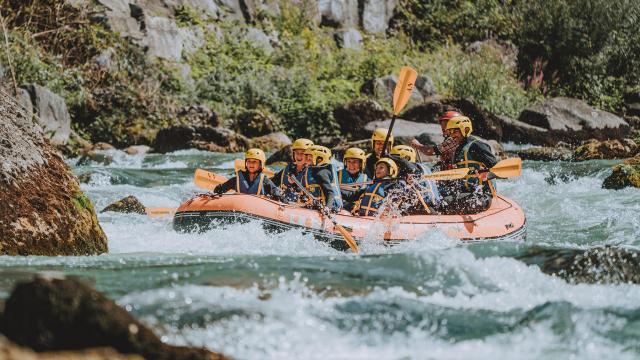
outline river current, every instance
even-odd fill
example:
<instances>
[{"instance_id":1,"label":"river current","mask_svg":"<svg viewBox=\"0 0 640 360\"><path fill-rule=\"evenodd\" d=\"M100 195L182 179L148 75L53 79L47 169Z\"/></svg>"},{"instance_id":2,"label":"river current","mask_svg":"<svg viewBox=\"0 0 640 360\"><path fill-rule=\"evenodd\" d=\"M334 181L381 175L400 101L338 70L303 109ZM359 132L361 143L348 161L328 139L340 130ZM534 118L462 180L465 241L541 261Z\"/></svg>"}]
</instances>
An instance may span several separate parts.
<instances>
[{"instance_id":1,"label":"river current","mask_svg":"<svg viewBox=\"0 0 640 360\"><path fill-rule=\"evenodd\" d=\"M562 279L544 274L528 254L538 249L584 249L605 244L640 249L640 190L605 190L600 187L614 161L593 161L581 163L555 163L525 162L522 178L498 182L498 192L519 202L527 216L527 239L523 242L492 242L465 244L436 231L416 241L388 247L373 239L364 242L361 255L339 252L295 230L276 235L265 233L259 224L236 225L199 234L179 234L173 231L170 218L151 218L141 215L102 213L98 217L109 239L110 254L85 257L0 257L0 299L6 298L17 281L31 278L34 273L50 271L81 276L154 329L166 343L208 347L240 359L465 359L569 359L636 359L640 357L640 284L569 284ZM68 161L83 182L82 188L98 210L127 195L134 195L147 206L175 207L199 191L191 181L196 167L230 175L234 156L187 150L164 155L128 156L114 150L111 164Z\"/></svg>"}]
</instances>

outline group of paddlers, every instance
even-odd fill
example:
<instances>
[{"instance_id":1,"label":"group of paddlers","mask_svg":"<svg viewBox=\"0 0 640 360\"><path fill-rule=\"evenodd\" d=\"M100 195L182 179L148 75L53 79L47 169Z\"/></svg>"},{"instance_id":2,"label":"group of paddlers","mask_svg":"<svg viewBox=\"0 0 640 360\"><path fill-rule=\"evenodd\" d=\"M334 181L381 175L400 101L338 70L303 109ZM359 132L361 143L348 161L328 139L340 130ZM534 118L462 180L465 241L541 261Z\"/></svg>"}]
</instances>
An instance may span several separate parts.
<instances>
[{"instance_id":1,"label":"group of paddlers","mask_svg":"<svg viewBox=\"0 0 640 360\"><path fill-rule=\"evenodd\" d=\"M241 193L269 196L286 203L299 203L304 206L322 206L337 214L343 209L357 216L375 216L383 204L388 204L388 209L396 209L402 215L429 214L471 214L487 210L495 193L495 187L487 171L498 162L488 143L472 135L473 127L470 119L457 111L447 111L439 119L445 140L437 146L424 145L414 139L408 145L394 145L394 137L384 128L374 129L370 145L371 153L367 155L364 150L356 147L349 148L344 152L342 168L338 170L331 160L333 154L329 148L315 144L309 139L296 139L291 146L291 161L270 179L263 171L266 165L266 154L260 149L249 149L245 154L245 170L236 170L236 176L215 188L214 193L221 194L231 190ZM428 175L435 171L444 171L468 167L471 171L463 179L436 181ZM417 152L438 156L439 160L431 169L417 160Z\"/></svg>"}]
</instances>

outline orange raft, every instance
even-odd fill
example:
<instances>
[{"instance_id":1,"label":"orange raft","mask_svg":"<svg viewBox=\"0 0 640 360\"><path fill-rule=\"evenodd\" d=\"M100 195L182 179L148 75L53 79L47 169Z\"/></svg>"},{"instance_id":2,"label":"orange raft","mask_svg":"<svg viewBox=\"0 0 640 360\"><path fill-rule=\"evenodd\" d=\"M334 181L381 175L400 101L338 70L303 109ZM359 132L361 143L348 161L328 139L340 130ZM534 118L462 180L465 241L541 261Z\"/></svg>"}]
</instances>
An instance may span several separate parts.
<instances>
[{"instance_id":1,"label":"orange raft","mask_svg":"<svg viewBox=\"0 0 640 360\"><path fill-rule=\"evenodd\" d=\"M500 195L494 199L490 208L483 212L471 215L413 215L394 218L355 217L345 212L336 215L337 222L349 230L357 240L370 236L379 236L390 242L413 240L430 231L439 230L447 235L467 241L492 240L524 240L526 233L525 215L522 209L513 201ZM173 226L175 230L181 232L204 231L217 225L258 220L270 231L284 231L295 228L311 233L320 240L329 241L333 247L346 248L346 244L329 219L325 217L317 211L304 208L294 204L283 204L260 196L243 194L228 194L217 196L203 194L190 199L179 207L174 215Z\"/></svg>"}]
</instances>

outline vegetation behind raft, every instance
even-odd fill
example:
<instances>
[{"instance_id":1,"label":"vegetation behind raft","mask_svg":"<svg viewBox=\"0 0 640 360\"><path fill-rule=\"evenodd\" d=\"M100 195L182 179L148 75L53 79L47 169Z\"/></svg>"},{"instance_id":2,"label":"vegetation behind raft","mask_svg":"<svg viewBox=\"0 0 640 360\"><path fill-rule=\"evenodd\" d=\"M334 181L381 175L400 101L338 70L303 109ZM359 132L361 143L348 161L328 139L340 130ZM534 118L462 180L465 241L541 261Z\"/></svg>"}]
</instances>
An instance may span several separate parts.
<instances>
[{"instance_id":1,"label":"vegetation behind raft","mask_svg":"<svg viewBox=\"0 0 640 360\"><path fill-rule=\"evenodd\" d=\"M203 104L213 109L225 125L232 128L237 121L257 112L274 120L275 128L294 136L338 135L340 129L332 112L340 105L367 96L360 91L367 81L394 73L403 65L411 65L434 82L437 92L445 96L468 98L497 114L515 117L525 107L545 96L565 95L584 99L593 105L618 113L624 113L623 94L637 86L640 66L640 22L636 21L640 6L637 2L596 0L573 3L562 1L484 0L472 3L447 0L430 1L404 0L397 7L386 35L365 35L362 51L339 48L333 38L333 29L317 26L304 9L286 0L281 1L279 17L260 12L251 25L279 36L273 53L257 47L237 34L249 26L242 22L206 20L191 8L183 5L174 15L179 26L200 28L206 33L204 47L182 58L191 67L188 78L182 77L176 64L148 57L142 48L110 31L95 9L78 9L60 0L8 0L0 5L8 30L9 46L17 84L38 83L64 97L72 116L74 130L93 142L104 141L120 146L151 143L158 129L184 121L178 115L181 109L192 104ZM469 43L493 38L498 46L482 46L476 51L469 51ZM112 51L109 68L101 67L94 59L105 51ZM517 58L509 59L499 47L516 45ZM1 61L6 80L11 78L6 55ZM389 107L388 100L378 99L384 106ZM214 24L220 31L210 31Z\"/></svg>"}]
</instances>

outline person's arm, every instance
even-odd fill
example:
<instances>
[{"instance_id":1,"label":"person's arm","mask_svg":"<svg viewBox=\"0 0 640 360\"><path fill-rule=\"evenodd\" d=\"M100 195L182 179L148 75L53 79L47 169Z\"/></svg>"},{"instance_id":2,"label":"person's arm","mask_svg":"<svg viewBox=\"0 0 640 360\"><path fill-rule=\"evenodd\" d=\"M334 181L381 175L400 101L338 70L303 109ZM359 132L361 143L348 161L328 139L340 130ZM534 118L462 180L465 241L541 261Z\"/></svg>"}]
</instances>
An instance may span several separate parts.
<instances>
[{"instance_id":1,"label":"person's arm","mask_svg":"<svg viewBox=\"0 0 640 360\"><path fill-rule=\"evenodd\" d=\"M492 151L490 145L484 142L480 141L476 141L476 142L472 144L469 150L472 159L478 161L482 162L488 169L496 165L498 161Z\"/></svg>"},{"instance_id":2,"label":"person's arm","mask_svg":"<svg viewBox=\"0 0 640 360\"><path fill-rule=\"evenodd\" d=\"M217 186L213 191L216 194L222 194L227 192L231 190L235 190L236 182L236 177L234 176L228 180L224 183Z\"/></svg>"},{"instance_id":3,"label":"person's arm","mask_svg":"<svg viewBox=\"0 0 640 360\"><path fill-rule=\"evenodd\" d=\"M325 195L325 205L329 206L335 203L335 199L341 195L335 191L336 190L332 183L331 179L332 175L331 176L332 171L330 167L326 167L318 170L314 175L323 192ZM333 208L334 211L339 211L340 209Z\"/></svg>"},{"instance_id":4,"label":"person's arm","mask_svg":"<svg viewBox=\"0 0 640 360\"><path fill-rule=\"evenodd\" d=\"M263 183L264 188L266 193L272 197L280 201L284 201L284 194L282 190L277 186L269 178L265 176Z\"/></svg>"},{"instance_id":5,"label":"person's arm","mask_svg":"<svg viewBox=\"0 0 640 360\"><path fill-rule=\"evenodd\" d=\"M286 167L279 171L270 179L275 186L278 187L281 185L281 181L283 172L286 170Z\"/></svg>"},{"instance_id":6,"label":"person's arm","mask_svg":"<svg viewBox=\"0 0 640 360\"><path fill-rule=\"evenodd\" d=\"M437 152L437 148L431 145L424 145L422 144L415 138L411 140L410 145L412 147L417 151L419 151L426 155L430 156L437 155L439 155L435 153Z\"/></svg>"},{"instance_id":7,"label":"person's arm","mask_svg":"<svg viewBox=\"0 0 640 360\"><path fill-rule=\"evenodd\" d=\"M397 155L388 155L398 166L398 177L403 179L406 175L413 174L420 172L420 170L417 165Z\"/></svg>"},{"instance_id":8,"label":"person's arm","mask_svg":"<svg viewBox=\"0 0 640 360\"><path fill-rule=\"evenodd\" d=\"M352 190L342 189L341 187L341 193L343 201L350 202L354 202L359 199L361 195L365 193L365 187L359 189L353 188Z\"/></svg>"}]
</instances>

